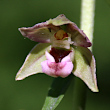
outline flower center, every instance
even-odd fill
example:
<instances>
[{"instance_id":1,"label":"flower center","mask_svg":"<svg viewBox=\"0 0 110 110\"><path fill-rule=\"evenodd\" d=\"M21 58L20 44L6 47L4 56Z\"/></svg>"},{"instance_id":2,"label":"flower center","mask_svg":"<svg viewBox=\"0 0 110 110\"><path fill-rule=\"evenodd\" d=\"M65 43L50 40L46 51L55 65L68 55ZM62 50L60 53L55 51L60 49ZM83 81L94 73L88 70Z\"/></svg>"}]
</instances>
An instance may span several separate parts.
<instances>
[{"instance_id":1,"label":"flower center","mask_svg":"<svg viewBox=\"0 0 110 110\"><path fill-rule=\"evenodd\" d=\"M61 40L68 37L68 34L63 30L59 30L59 31L55 33L54 37L58 40Z\"/></svg>"},{"instance_id":2,"label":"flower center","mask_svg":"<svg viewBox=\"0 0 110 110\"><path fill-rule=\"evenodd\" d=\"M62 62L60 61L71 52L70 50L62 48L53 48L55 47L51 48L50 53L54 58L56 63Z\"/></svg>"}]
</instances>

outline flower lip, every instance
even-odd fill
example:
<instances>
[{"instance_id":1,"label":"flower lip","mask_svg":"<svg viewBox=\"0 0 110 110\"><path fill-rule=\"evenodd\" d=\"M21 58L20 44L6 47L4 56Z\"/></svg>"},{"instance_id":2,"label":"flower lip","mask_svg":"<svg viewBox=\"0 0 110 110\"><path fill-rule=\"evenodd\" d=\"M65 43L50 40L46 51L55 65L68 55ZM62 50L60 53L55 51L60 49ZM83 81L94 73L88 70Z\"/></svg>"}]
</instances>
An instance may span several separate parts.
<instances>
[{"instance_id":1,"label":"flower lip","mask_svg":"<svg viewBox=\"0 0 110 110\"><path fill-rule=\"evenodd\" d=\"M54 57L49 53L47 52L45 53L46 55L47 60L46 60L41 63L42 67L42 72L43 72L48 75L51 76L56 77L60 77L58 76L65 78L63 77L67 77L70 73L71 75L71 73L73 69L73 64L71 60L70 55L71 52L66 56L62 58L61 62L56 63Z\"/></svg>"},{"instance_id":2,"label":"flower lip","mask_svg":"<svg viewBox=\"0 0 110 110\"><path fill-rule=\"evenodd\" d=\"M60 49L61 48L57 49L59 48L53 48L55 47L51 48L50 53L54 58L56 63L61 62L61 60L71 52L71 50L67 50L62 48Z\"/></svg>"}]
</instances>

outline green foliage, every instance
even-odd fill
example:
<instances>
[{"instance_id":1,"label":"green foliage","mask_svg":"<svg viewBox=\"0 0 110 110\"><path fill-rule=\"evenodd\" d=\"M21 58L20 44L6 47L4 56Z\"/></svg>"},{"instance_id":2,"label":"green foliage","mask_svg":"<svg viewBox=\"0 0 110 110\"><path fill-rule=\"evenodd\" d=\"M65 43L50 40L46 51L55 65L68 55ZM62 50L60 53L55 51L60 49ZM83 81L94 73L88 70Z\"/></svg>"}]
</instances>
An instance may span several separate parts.
<instances>
[{"instance_id":1,"label":"green foliage","mask_svg":"<svg viewBox=\"0 0 110 110\"><path fill-rule=\"evenodd\" d=\"M69 86L71 81L72 81L73 75L72 74L68 76L69 77L63 78L59 77L54 79L54 80L48 92L48 95L47 96L43 107L42 110L54 110L58 105L64 96L65 93Z\"/></svg>"}]
</instances>

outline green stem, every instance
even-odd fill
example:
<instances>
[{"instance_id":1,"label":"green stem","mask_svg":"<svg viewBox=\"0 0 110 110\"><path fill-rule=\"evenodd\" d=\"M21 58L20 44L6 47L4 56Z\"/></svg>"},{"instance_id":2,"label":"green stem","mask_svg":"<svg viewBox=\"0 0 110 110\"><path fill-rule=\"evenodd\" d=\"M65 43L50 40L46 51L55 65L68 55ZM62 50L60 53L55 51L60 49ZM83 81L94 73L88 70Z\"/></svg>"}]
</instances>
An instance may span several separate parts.
<instances>
[{"instance_id":1,"label":"green stem","mask_svg":"<svg viewBox=\"0 0 110 110\"><path fill-rule=\"evenodd\" d=\"M93 35L94 19L94 14L95 4L95 0L82 0L81 9L81 28L88 37L91 42L93 43ZM86 87L82 80L78 79L80 78L75 77L75 82L73 92L74 90L73 95L73 110L84 110L85 106L86 98ZM92 46L90 49L92 50Z\"/></svg>"},{"instance_id":2,"label":"green stem","mask_svg":"<svg viewBox=\"0 0 110 110\"><path fill-rule=\"evenodd\" d=\"M95 12L94 14L95 6L95 0L82 0L81 15L81 24L80 22L81 26L81 29L85 32L83 33L87 33L86 34L91 42L92 42L93 38L93 34L94 24L94 16Z\"/></svg>"}]
</instances>

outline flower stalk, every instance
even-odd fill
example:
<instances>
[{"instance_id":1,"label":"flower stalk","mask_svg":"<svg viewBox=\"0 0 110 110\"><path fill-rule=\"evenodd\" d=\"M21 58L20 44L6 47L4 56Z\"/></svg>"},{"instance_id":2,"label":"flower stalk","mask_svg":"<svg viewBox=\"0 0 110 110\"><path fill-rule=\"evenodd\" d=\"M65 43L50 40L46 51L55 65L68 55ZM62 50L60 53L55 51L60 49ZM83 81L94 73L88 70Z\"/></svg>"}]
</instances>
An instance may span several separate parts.
<instances>
[{"instance_id":1,"label":"flower stalk","mask_svg":"<svg viewBox=\"0 0 110 110\"><path fill-rule=\"evenodd\" d=\"M89 39L93 44L92 39L93 41L93 36L94 22L95 8L95 0L82 0L81 7L81 18L80 22L81 20L80 25L80 29L84 31L84 32L88 37Z\"/></svg>"},{"instance_id":2,"label":"flower stalk","mask_svg":"<svg viewBox=\"0 0 110 110\"><path fill-rule=\"evenodd\" d=\"M85 31L84 32L88 37L92 44L93 44L93 36L94 22L94 18L95 10L94 12L95 8L95 0L82 0L81 7L81 19L80 26L81 30ZM73 110L83 110L85 109L86 95L86 87L85 85L79 78L75 77L75 81L73 91ZM91 51L92 51L92 47L89 47Z\"/></svg>"}]
</instances>

